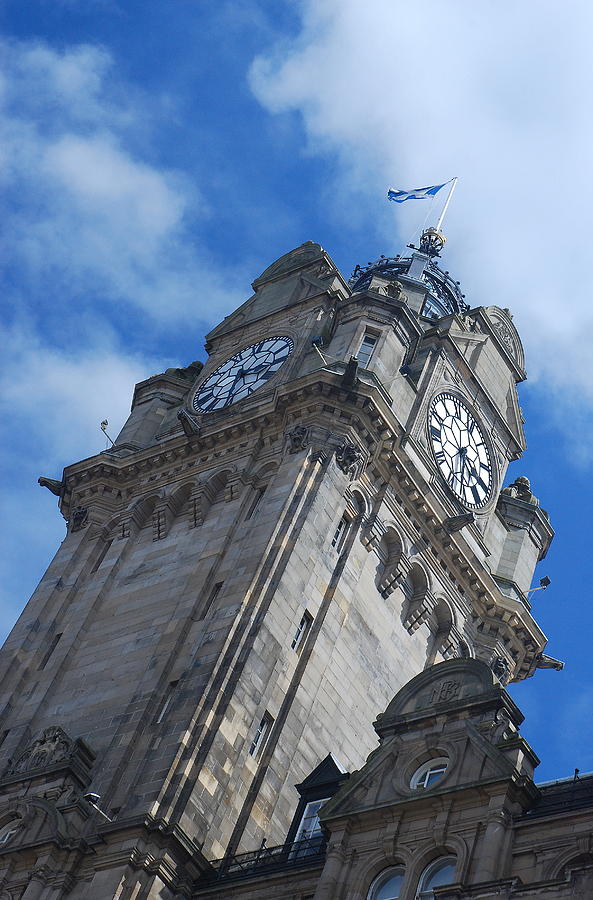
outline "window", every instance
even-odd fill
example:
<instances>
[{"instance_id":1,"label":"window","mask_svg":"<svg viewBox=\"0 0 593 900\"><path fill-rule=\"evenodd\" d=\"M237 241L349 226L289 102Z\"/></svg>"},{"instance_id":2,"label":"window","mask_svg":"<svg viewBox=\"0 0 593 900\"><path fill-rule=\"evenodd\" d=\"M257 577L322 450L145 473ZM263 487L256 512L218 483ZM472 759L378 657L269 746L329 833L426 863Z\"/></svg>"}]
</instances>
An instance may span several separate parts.
<instances>
[{"instance_id":1,"label":"window","mask_svg":"<svg viewBox=\"0 0 593 900\"><path fill-rule=\"evenodd\" d=\"M274 720L272 716L266 711L259 725L249 750L249 755L255 757L259 755L265 744Z\"/></svg>"},{"instance_id":2,"label":"window","mask_svg":"<svg viewBox=\"0 0 593 900\"><path fill-rule=\"evenodd\" d=\"M163 702L155 719L155 724L160 724L163 720L173 698L174 691L178 684L178 679L169 683Z\"/></svg>"},{"instance_id":3,"label":"window","mask_svg":"<svg viewBox=\"0 0 593 900\"><path fill-rule=\"evenodd\" d=\"M300 621L291 644L291 649L300 652L305 638L311 625L313 618L309 612L305 611Z\"/></svg>"},{"instance_id":4,"label":"window","mask_svg":"<svg viewBox=\"0 0 593 900\"><path fill-rule=\"evenodd\" d=\"M336 548L339 552L344 544L350 523L347 517L343 515L339 522L331 542L331 546Z\"/></svg>"},{"instance_id":5,"label":"window","mask_svg":"<svg viewBox=\"0 0 593 900\"><path fill-rule=\"evenodd\" d=\"M404 876L404 871L400 868L395 869L390 869L380 875L373 883L368 895L368 900L398 900L403 882Z\"/></svg>"},{"instance_id":6,"label":"window","mask_svg":"<svg viewBox=\"0 0 593 900\"><path fill-rule=\"evenodd\" d=\"M416 895L416 900L434 900L434 888L440 886L450 884L454 881L455 873L456 861L452 858L438 860L427 868L421 877L417 894Z\"/></svg>"},{"instance_id":7,"label":"window","mask_svg":"<svg viewBox=\"0 0 593 900\"><path fill-rule=\"evenodd\" d=\"M220 593L224 583L223 581L215 584L211 591L205 606L203 610L200 618L204 618L210 609Z\"/></svg>"},{"instance_id":8,"label":"window","mask_svg":"<svg viewBox=\"0 0 593 900\"><path fill-rule=\"evenodd\" d=\"M0 848L4 847L11 840L18 830L22 822L21 817L17 818L14 818L0 827Z\"/></svg>"},{"instance_id":9,"label":"window","mask_svg":"<svg viewBox=\"0 0 593 900\"><path fill-rule=\"evenodd\" d=\"M321 807L329 798L322 799L313 801L307 803L295 838L296 841L303 841L314 837L322 833L321 825L318 814Z\"/></svg>"},{"instance_id":10,"label":"window","mask_svg":"<svg viewBox=\"0 0 593 900\"><path fill-rule=\"evenodd\" d=\"M62 636L62 633L57 633L54 637L49 647L43 657L39 665L38 670L39 671L44 669L51 656L56 648L59 641Z\"/></svg>"},{"instance_id":11,"label":"window","mask_svg":"<svg viewBox=\"0 0 593 900\"><path fill-rule=\"evenodd\" d=\"M257 490L252 500L245 517L246 521L254 515L257 510L265 492L266 488L264 487Z\"/></svg>"},{"instance_id":12,"label":"window","mask_svg":"<svg viewBox=\"0 0 593 900\"><path fill-rule=\"evenodd\" d=\"M441 779L446 771L448 763L448 759L443 757L430 760L422 765L414 774L411 780L410 788L427 788L431 786Z\"/></svg>"},{"instance_id":13,"label":"window","mask_svg":"<svg viewBox=\"0 0 593 900\"><path fill-rule=\"evenodd\" d=\"M318 814L321 807L329 798L324 798L317 800L311 801L306 804L295 838L295 846L291 853L291 857L300 857L310 855L316 853L319 849L323 841L323 836L322 829Z\"/></svg>"},{"instance_id":14,"label":"window","mask_svg":"<svg viewBox=\"0 0 593 900\"><path fill-rule=\"evenodd\" d=\"M114 541L110 540L105 542L91 569L91 574L97 571L106 555L111 546Z\"/></svg>"},{"instance_id":15,"label":"window","mask_svg":"<svg viewBox=\"0 0 593 900\"><path fill-rule=\"evenodd\" d=\"M362 367L366 368L372 356L378 340L378 337L370 333L366 332L363 337L358 351L356 357Z\"/></svg>"}]
</instances>

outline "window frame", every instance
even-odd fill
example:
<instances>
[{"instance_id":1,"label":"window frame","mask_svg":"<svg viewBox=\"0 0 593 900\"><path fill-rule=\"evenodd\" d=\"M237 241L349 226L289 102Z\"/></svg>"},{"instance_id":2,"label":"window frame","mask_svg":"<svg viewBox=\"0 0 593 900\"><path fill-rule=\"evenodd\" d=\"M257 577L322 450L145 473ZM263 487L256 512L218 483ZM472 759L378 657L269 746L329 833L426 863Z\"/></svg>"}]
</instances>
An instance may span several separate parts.
<instances>
[{"instance_id":1,"label":"window frame","mask_svg":"<svg viewBox=\"0 0 593 900\"><path fill-rule=\"evenodd\" d=\"M339 553L340 553L344 545L352 523L351 520L346 513L343 513L334 532L331 542L331 546Z\"/></svg>"},{"instance_id":2,"label":"window frame","mask_svg":"<svg viewBox=\"0 0 593 900\"><path fill-rule=\"evenodd\" d=\"M23 820L21 816L14 816L0 825L0 849L3 848L10 843L23 824Z\"/></svg>"},{"instance_id":3,"label":"window frame","mask_svg":"<svg viewBox=\"0 0 593 900\"><path fill-rule=\"evenodd\" d=\"M248 755L256 760L260 756L267 742L274 723L274 719L268 711L266 710L259 724L254 737L249 748Z\"/></svg>"},{"instance_id":4,"label":"window frame","mask_svg":"<svg viewBox=\"0 0 593 900\"><path fill-rule=\"evenodd\" d=\"M293 650L298 654L300 653L307 635L308 634L313 621L313 617L308 610L305 610L302 615L291 643L291 649Z\"/></svg>"},{"instance_id":5,"label":"window frame","mask_svg":"<svg viewBox=\"0 0 593 900\"><path fill-rule=\"evenodd\" d=\"M327 802L330 798L325 796L325 798L308 801L305 806L295 836L295 843L299 841L312 839L323 834L318 814L323 804ZM304 835L305 830L304 826L306 818L313 818L313 815L318 827L313 828L310 832ZM309 808L316 806L314 813L308 813Z\"/></svg>"},{"instance_id":6,"label":"window frame","mask_svg":"<svg viewBox=\"0 0 593 900\"><path fill-rule=\"evenodd\" d=\"M156 713L153 724L158 725L162 723L173 700L180 679L176 679L168 683L165 693Z\"/></svg>"},{"instance_id":7,"label":"window frame","mask_svg":"<svg viewBox=\"0 0 593 900\"><path fill-rule=\"evenodd\" d=\"M434 900L434 888L454 883L454 881L448 882L442 882L442 885L437 884L427 885L427 881L435 876L440 871L446 867L452 867L454 879L457 865L457 859L452 856L436 858L423 870L418 881L418 885L414 896L414 900Z\"/></svg>"},{"instance_id":8,"label":"window frame","mask_svg":"<svg viewBox=\"0 0 593 900\"><path fill-rule=\"evenodd\" d=\"M379 342L380 334L366 328L360 340L357 352L356 351L355 358L359 361L359 365L363 368L367 368L377 348ZM373 341L372 346L367 356L366 351L362 354L363 358L361 358L361 352L367 338Z\"/></svg>"},{"instance_id":9,"label":"window frame","mask_svg":"<svg viewBox=\"0 0 593 900\"><path fill-rule=\"evenodd\" d=\"M398 890L398 897L389 898L389 900L400 900L405 882L405 867L400 865L398 866L392 866L384 870L377 875L373 881L368 891L366 900L377 900L378 892L384 888L388 883L390 879L396 876L401 877L401 883Z\"/></svg>"},{"instance_id":10,"label":"window frame","mask_svg":"<svg viewBox=\"0 0 593 900\"><path fill-rule=\"evenodd\" d=\"M447 757L442 756L438 757L434 757L426 761L415 770L410 780L410 788L413 790L423 789L425 790L442 780L446 774L449 767L450 761ZM442 769L438 777L428 784L422 783L422 779L430 775L434 769L436 774L438 770Z\"/></svg>"},{"instance_id":11,"label":"window frame","mask_svg":"<svg viewBox=\"0 0 593 900\"><path fill-rule=\"evenodd\" d=\"M257 488L255 493L251 500L243 521L247 521L254 517L260 505L264 495L267 489L267 485Z\"/></svg>"}]
</instances>

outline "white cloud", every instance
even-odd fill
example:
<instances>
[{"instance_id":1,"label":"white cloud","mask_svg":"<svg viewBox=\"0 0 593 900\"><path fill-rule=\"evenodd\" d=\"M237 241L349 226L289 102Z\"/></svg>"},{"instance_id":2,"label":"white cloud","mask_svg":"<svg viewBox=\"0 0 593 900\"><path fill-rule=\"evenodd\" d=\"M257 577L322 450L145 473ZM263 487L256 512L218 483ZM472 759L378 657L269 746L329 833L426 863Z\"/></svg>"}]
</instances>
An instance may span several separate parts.
<instances>
[{"instance_id":1,"label":"white cloud","mask_svg":"<svg viewBox=\"0 0 593 900\"><path fill-rule=\"evenodd\" d=\"M146 97L120 80L107 50L83 45L59 52L42 44L2 44L4 67L0 90L0 125L4 143L0 155L0 176L6 195L7 255L26 274L33 298L42 306L49 301L67 309L72 298L92 296L107 304L115 303L149 312L151 317L175 326L195 303L198 283L208 294L209 305L202 318L212 321L242 299L232 272L227 273L224 284L191 229L207 215L197 186L184 174L158 166L150 159L150 135L158 119L159 98Z\"/></svg>"},{"instance_id":2,"label":"white cloud","mask_svg":"<svg viewBox=\"0 0 593 900\"><path fill-rule=\"evenodd\" d=\"M109 432L114 438L129 413L133 386L154 372L163 370L166 364L161 360L150 359L125 353L103 336L98 338L93 346L69 351L47 345L31 330L18 326L0 330L0 339L4 348L3 371L0 375L0 411L5 421L11 420L11 436L7 446L7 454L15 453L28 468L43 467L38 473L59 478L63 465L96 453L107 447L98 425L106 417L110 424ZM29 445L26 460L22 460L22 445Z\"/></svg>"},{"instance_id":3,"label":"white cloud","mask_svg":"<svg viewBox=\"0 0 593 900\"><path fill-rule=\"evenodd\" d=\"M164 368L162 361L132 355L118 349L105 334L96 334L95 345L61 350L44 342L30 327L19 325L0 329L0 341L3 348L3 370L0 376L0 415L5 424L2 435L2 466L5 476L0 529L3 535L3 569L0 593L0 633L8 628L49 561L48 548L57 546L64 534L64 524L56 508L56 498L36 485L39 474L60 480L64 465L97 453L106 448L107 442L100 429L100 422L107 417L111 436L115 437L129 413L133 384Z\"/></svg>"},{"instance_id":4,"label":"white cloud","mask_svg":"<svg viewBox=\"0 0 593 900\"><path fill-rule=\"evenodd\" d=\"M340 216L374 217L386 239L376 254L400 251L392 242L394 217L405 244L427 211L421 203L395 207L383 200L387 186L410 188L460 175L460 183L445 229L450 239L443 261L462 281L471 305L495 303L512 309L527 347L530 375L568 390L576 385L579 402L593 403L593 382L588 337L593 321L587 266L591 250L589 219L593 201L593 182L588 174L593 151L593 124L588 114L593 67L589 44L593 23L593 6L585 0L565 4L560 15L553 0L470 4L466 0L428 1L420 5L392 0L324 0L305 0L302 5L302 30L295 39L279 38L276 48L253 62L250 84L259 100L273 113L296 112L302 116L311 152L334 155L339 160L335 175Z\"/></svg>"}]
</instances>

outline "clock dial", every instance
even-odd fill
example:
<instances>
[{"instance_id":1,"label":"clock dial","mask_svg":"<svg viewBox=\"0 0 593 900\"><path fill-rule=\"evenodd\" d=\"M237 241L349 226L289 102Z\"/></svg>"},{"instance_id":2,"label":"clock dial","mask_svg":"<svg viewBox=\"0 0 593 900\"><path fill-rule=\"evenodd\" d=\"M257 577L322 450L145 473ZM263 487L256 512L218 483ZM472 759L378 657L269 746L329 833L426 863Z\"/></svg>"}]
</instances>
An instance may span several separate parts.
<instances>
[{"instance_id":1,"label":"clock dial","mask_svg":"<svg viewBox=\"0 0 593 900\"><path fill-rule=\"evenodd\" d=\"M493 484L493 468L490 453L481 428L470 410L463 401L453 393L445 392L435 397L431 406L429 417L429 433L434 455L441 474L449 487L467 508L478 508L484 506L491 496Z\"/></svg>"},{"instance_id":2,"label":"clock dial","mask_svg":"<svg viewBox=\"0 0 593 900\"><path fill-rule=\"evenodd\" d=\"M192 404L194 410L200 412L210 412L223 409L236 402L247 397L264 384L277 372L293 350L293 341L287 336L272 336L245 348L229 359L207 378L195 393Z\"/></svg>"}]
</instances>

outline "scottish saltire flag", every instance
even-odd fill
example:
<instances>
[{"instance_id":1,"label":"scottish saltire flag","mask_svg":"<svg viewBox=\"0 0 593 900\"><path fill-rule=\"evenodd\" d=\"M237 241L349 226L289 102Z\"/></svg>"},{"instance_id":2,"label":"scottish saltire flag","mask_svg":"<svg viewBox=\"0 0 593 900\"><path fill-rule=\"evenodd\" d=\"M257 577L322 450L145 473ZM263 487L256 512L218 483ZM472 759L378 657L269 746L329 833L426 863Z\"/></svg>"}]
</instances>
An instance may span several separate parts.
<instances>
[{"instance_id":1,"label":"scottish saltire flag","mask_svg":"<svg viewBox=\"0 0 593 900\"><path fill-rule=\"evenodd\" d=\"M400 203L410 199L425 199L433 196L443 187L449 182L443 184L406 191L394 189L389 189L387 195L389 200Z\"/></svg>"}]
</instances>

